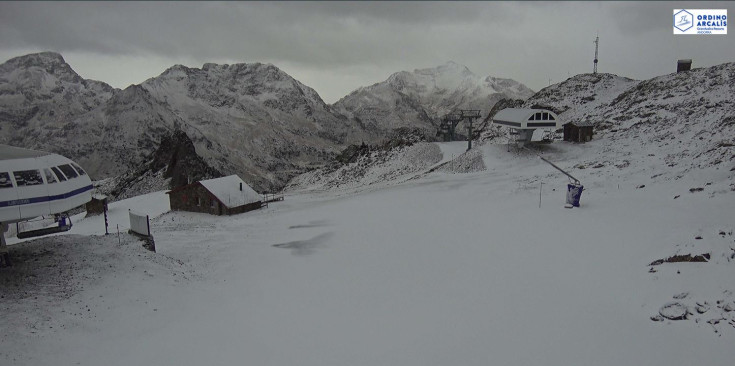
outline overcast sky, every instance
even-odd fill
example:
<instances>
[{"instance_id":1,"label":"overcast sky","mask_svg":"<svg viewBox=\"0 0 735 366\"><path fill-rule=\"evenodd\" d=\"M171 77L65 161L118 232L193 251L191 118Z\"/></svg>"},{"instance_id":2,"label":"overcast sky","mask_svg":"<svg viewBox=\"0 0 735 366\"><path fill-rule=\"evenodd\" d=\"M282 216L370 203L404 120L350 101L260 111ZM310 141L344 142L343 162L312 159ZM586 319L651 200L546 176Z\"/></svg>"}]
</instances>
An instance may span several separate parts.
<instances>
[{"instance_id":1,"label":"overcast sky","mask_svg":"<svg viewBox=\"0 0 735 366\"><path fill-rule=\"evenodd\" d=\"M646 79L675 71L677 58L692 58L694 67L705 67L735 61L735 28L727 35L672 35L673 9L727 9L731 15L732 2L330 2L2 2L0 6L0 63L20 55L42 51L57 51L84 78L103 81L117 88L124 88L158 75L175 63L200 68L205 63L272 63L319 93L326 102L332 103L357 88L383 81L393 72L438 66L451 60L464 65L478 75L512 78L536 90L578 74L592 72L595 36L599 33L600 42L598 70L637 79Z\"/></svg>"}]
</instances>

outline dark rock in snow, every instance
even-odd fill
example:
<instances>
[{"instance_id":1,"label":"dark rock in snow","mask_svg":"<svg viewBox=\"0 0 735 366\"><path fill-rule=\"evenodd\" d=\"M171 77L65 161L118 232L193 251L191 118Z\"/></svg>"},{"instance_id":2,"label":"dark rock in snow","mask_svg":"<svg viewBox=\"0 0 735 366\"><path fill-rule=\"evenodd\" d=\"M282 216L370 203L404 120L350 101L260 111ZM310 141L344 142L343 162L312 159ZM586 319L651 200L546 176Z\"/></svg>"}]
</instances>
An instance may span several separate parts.
<instances>
[{"instance_id":1,"label":"dark rock in snow","mask_svg":"<svg viewBox=\"0 0 735 366\"><path fill-rule=\"evenodd\" d=\"M672 320L682 320L686 319L689 314L688 308L684 305L678 302L673 302L665 305L659 309L659 315L667 319Z\"/></svg>"},{"instance_id":2,"label":"dark rock in snow","mask_svg":"<svg viewBox=\"0 0 735 366\"><path fill-rule=\"evenodd\" d=\"M676 255L669 257L665 259L660 259L652 262L648 265L651 266L659 265L665 263L688 262L709 262L711 255L708 253L704 253L704 254L692 256L691 254L681 255Z\"/></svg>"}]
</instances>

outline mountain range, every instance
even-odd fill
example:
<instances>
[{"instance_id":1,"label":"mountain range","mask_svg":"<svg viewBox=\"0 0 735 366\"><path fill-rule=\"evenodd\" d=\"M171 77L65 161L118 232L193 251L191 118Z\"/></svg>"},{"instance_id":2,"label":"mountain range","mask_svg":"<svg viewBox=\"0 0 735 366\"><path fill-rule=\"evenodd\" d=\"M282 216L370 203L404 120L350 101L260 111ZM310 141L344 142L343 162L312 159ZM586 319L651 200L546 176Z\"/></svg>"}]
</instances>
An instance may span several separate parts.
<instances>
[{"instance_id":1,"label":"mountain range","mask_svg":"<svg viewBox=\"0 0 735 366\"><path fill-rule=\"evenodd\" d=\"M359 89L332 105L326 104L316 92L273 65L260 63L225 65L208 63L197 69L176 64L158 76L121 90L98 81L82 79L58 53L43 52L14 58L0 66L0 143L60 153L77 161L96 179L118 176L146 165L164 137L181 130L192 140L197 154L213 169L224 174L237 173L260 192L277 190L299 173L323 165L349 144L378 141L397 127L418 127L432 134L441 115L457 108L473 108L489 110L494 102L503 98L526 98L532 96L532 90L513 80L474 76L466 67L450 62L437 68L395 73L382 83Z\"/></svg>"}]
</instances>

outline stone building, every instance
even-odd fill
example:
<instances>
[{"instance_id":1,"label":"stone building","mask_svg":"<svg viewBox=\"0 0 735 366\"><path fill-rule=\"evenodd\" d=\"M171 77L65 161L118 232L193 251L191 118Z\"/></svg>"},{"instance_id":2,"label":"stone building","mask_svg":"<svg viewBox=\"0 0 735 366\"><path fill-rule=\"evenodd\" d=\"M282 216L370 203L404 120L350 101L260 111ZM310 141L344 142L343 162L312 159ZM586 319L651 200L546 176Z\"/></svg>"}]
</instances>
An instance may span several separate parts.
<instances>
[{"instance_id":1,"label":"stone building","mask_svg":"<svg viewBox=\"0 0 735 366\"><path fill-rule=\"evenodd\" d=\"M233 215L261 208L263 205L261 196L245 183L235 174L230 176L200 181L176 188L168 192L171 210L209 213L215 215Z\"/></svg>"}]
</instances>

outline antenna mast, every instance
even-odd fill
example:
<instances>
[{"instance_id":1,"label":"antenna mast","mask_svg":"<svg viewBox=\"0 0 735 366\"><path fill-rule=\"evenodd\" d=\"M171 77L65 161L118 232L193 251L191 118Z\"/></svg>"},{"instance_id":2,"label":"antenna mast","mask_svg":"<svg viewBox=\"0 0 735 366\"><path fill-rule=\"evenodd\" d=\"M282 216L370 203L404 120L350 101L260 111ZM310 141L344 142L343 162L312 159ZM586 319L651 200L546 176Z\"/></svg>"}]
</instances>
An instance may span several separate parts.
<instances>
[{"instance_id":1,"label":"antenna mast","mask_svg":"<svg viewBox=\"0 0 735 366\"><path fill-rule=\"evenodd\" d=\"M594 63L593 74L597 74L598 55L599 40L599 36L596 36L596 38L594 42L592 43L595 43L595 52Z\"/></svg>"}]
</instances>

